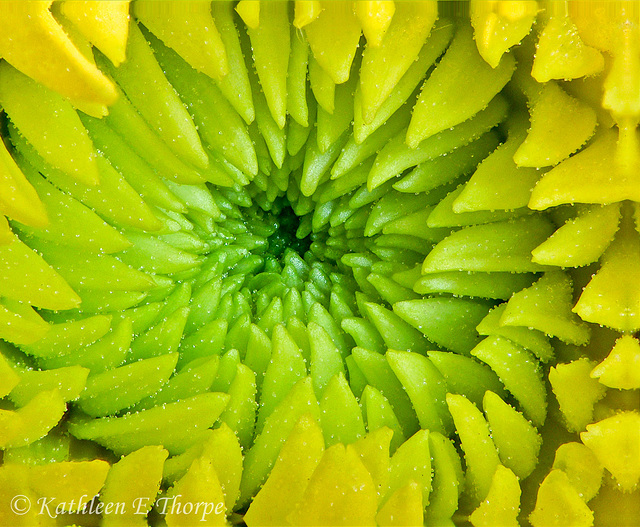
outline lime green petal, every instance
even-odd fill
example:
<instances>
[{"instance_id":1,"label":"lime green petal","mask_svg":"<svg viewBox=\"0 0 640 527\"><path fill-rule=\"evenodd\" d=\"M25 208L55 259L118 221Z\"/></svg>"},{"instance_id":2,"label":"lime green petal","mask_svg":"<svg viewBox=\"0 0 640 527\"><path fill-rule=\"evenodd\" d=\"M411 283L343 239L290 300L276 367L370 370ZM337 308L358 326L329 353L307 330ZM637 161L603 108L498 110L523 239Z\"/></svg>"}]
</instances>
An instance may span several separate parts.
<instances>
[{"instance_id":1,"label":"lime green petal","mask_svg":"<svg viewBox=\"0 0 640 527\"><path fill-rule=\"evenodd\" d=\"M288 6L286 2L261 2L260 7L260 21L256 28L249 25L248 33L251 41L255 67L271 113L279 128L283 128L286 120L287 92L287 76L290 47L290 40Z\"/></svg>"},{"instance_id":2,"label":"lime green petal","mask_svg":"<svg viewBox=\"0 0 640 527\"><path fill-rule=\"evenodd\" d=\"M15 412L4 410L0 413L0 418L3 422L2 433L0 437L0 445L3 449L20 447L28 445L42 438L59 423L67 408L63 398L59 390L55 389L40 392L24 406Z\"/></svg>"},{"instance_id":3,"label":"lime green petal","mask_svg":"<svg viewBox=\"0 0 640 527\"><path fill-rule=\"evenodd\" d=\"M538 456L542 442L542 438L533 425L519 412L502 400L500 396L493 392L487 391L484 396L483 403L483 408L492 433L492 438L495 444L502 462L507 468L514 472L517 477L523 480L532 473L538 462Z\"/></svg>"},{"instance_id":4,"label":"lime green petal","mask_svg":"<svg viewBox=\"0 0 640 527\"><path fill-rule=\"evenodd\" d=\"M453 525L452 517L458 508L458 498L464 486L464 478L459 454L450 439L436 432L429 432L429 447L434 471L432 483L432 488L425 514L425 524L429 526Z\"/></svg>"},{"instance_id":5,"label":"lime green petal","mask_svg":"<svg viewBox=\"0 0 640 527\"><path fill-rule=\"evenodd\" d=\"M500 463L497 450L490 436L489 427L482 414L473 403L461 395L447 394L447 404L452 415L465 456L466 466L466 490L474 504L478 506L489 494L493 477L496 470Z\"/></svg>"},{"instance_id":6,"label":"lime green petal","mask_svg":"<svg viewBox=\"0 0 640 527\"><path fill-rule=\"evenodd\" d=\"M96 159L96 153L87 132L71 104L58 94L39 84L4 62L0 68L0 103L14 124L45 160L72 178L90 186L95 186L100 180Z\"/></svg>"},{"instance_id":7,"label":"lime green petal","mask_svg":"<svg viewBox=\"0 0 640 527\"><path fill-rule=\"evenodd\" d=\"M539 426L543 424L546 418L546 389L541 376L541 370L537 362L529 352L503 337L488 337L472 350L471 354L487 364L496 372L506 389L510 391L522 407L524 413L535 425Z\"/></svg>"},{"instance_id":8,"label":"lime green petal","mask_svg":"<svg viewBox=\"0 0 640 527\"><path fill-rule=\"evenodd\" d=\"M29 471L29 485L38 496L46 496L47 500L52 499L48 506L63 511L75 511L82 508L78 501L71 505L74 500L82 500L86 502L100 491L106 479L110 466L105 460L97 460L90 461L74 461L55 463L31 467Z\"/></svg>"},{"instance_id":9,"label":"lime green petal","mask_svg":"<svg viewBox=\"0 0 640 527\"><path fill-rule=\"evenodd\" d=\"M98 64L112 75L141 114L163 139L175 154L196 166L204 168L208 165L208 159L202 147L196 128L173 88L166 79L139 27L131 23L127 51L127 59L117 70L103 59ZM148 83L148 79L153 79L152 84ZM153 91L148 87L154 85Z\"/></svg>"},{"instance_id":10,"label":"lime green petal","mask_svg":"<svg viewBox=\"0 0 640 527\"><path fill-rule=\"evenodd\" d=\"M572 283L568 275L559 271L546 272L544 276L530 287L514 294L509 301L500 319L500 326L522 326L539 330L547 335L556 337L568 343L583 345L589 342L590 328L580 320L572 311L573 297L573 290Z\"/></svg>"},{"instance_id":11,"label":"lime green petal","mask_svg":"<svg viewBox=\"0 0 640 527\"><path fill-rule=\"evenodd\" d=\"M550 361L554 356L554 350L548 338L541 331L525 327L501 325L500 322L507 304L506 303L498 306L489 312L489 313L476 328L480 335L493 335L505 337L522 347L534 353L541 361L546 362Z\"/></svg>"},{"instance_id":12,"label":"lime green petal","mask_svg":"<svg viewBox=\"0 0 640 527\"><path fill-rule=\"evenodd\" d=\"M363 414L369 434L367 437L372 437L372 433L381 430L389 429L393 434L391 438L390 449L392 453L404 442L404 435L397 418L387 399L377 390L370 385L366 385L362 392L360 399ZM378 480L382 481L381 477L377 479L374 474L374 480ZM351 383L353 386L353 378L351 378ZM366 437L362 440L366 442Z\"/></svg>"},{"instance_id":13,"label":"lime green petal","mask_svg":"<svg viewBox=\"0 0 640 527\"><path fill-rule=\"evenodd\" d=\"M420 50L427 39L437 17L437 4L430 2L400 2L395 8L395 12L385 33L378 46L374 47L367 36L367 46L363 54L363 61L360 72L360 82L362 113L365 123L370 123L376 115L377 111L394 90L397 84L418 56ZM356 9L364 8L356 3ZM381 12L377 16L384 16Z\"/></svg>"},{"instance_id":14,"label":"lime green petal","mask_svg":"<svg viewBox=\"0 0 640 527\"><path fill-rule=\"evenodd\" d=\"M424 83L420 96L414 108L412 119L407 132L406 141L411 148L417 147L424 139L465 121L484 109L509 80L515 68L515 62L512 56L507 55L496 69L492 69L479 55L473 40L470 28L459 27L450 47L432 74Z\"/></svg>"},{"instance_id":15,"label":"lime green petal","mask_svg":"<svg viewBox=\"0 0 640 527\"><path fill-rule=\"evenodd\" d=\"M20 407L24 406L37 395L41 392L57 389L59 391L65 402L76 400L85 387L89 370L80 366L71 366L57 369L53 369L38 371L25 371L20 374L20 383L10 392L9 397L16 405Z\"/></svg>"},{"instance_id":16,"label":"lime green petal","mask_svg":"<svg viewBox=\"0 0 640 527\"><path fill-rule=\"evenodd\" d=\"M444 377L448 392L463 395L479 407L482 405L483 398L489 390L504 396L504 388L501 382L493 371L485 365L467 356L460 355L456 353L437 351L428 351L428 357Z\"/></svg>"},{"instance_id":17,"label":"lime green petal","mask_svg":"<svg viewBox=\"0 0 640 527\"><path fill-rule=\"evenodd\" d=\"M354 9L357 16L361 24L369 47L379 47L393 19L396 7L393 1L363 1L355 4Z\"/></svg>"},{"instance_id":18,"label":"lime green petal","mask_svg":"<svg viewBox=\"0 0 640 527\"><path fill-rule=\"evenodd\" d=\"M95 417L99 417L116 414L120 410L130 407L144 398L158 391L167 381L174 370L178 357L175 353L139 361L92 376L80 398L79 405L86 414Z\"/></svg>"},{"instance_id":19,"label":"lime green petal","mask_svg":"<svg viewBox=\"0 0 640 527\"><path fill-rule=\"evenodd\" d=\"M321 416L320 420L326 445L331 446L337 443L341 443L347 445L353 443L366 434L361 410L342 372L333 376L326 386L323 394L319 401Z\"/></svg>"},{"instance_id":20,"label":"lime green petal","mask_svg":"<svg viewBox=\"0 0 640 527\"><path fill-rule=\"evenodd\" d=\"M177 402L131 414L127 414L122 417L112 417L90 420L78 420L69 424L69 431L79 439L89 439L103 445L119 454L126 454L148 445L161 444L171 453L181 453L197 442L216 421L228 402L230 396L220 393L206 393Z\"/></svg>"},{"instance_id":21,"label":"lime green petal","mask_svg":"<svg viewBox=\"0 0 640 527\"><path fill-rule=\"evenodd\" d=\"M267 477L277 459L282 446L293 429L297 421L302 415L309 414L318 421L320 414L318 404L313 391L311 379L307 377L296 384L274 411L265 421L264 429L256 438L252 447L246 452L241 485L240 506L247 504L252 496L256 493Z\"/></svg>"}]
</instances>

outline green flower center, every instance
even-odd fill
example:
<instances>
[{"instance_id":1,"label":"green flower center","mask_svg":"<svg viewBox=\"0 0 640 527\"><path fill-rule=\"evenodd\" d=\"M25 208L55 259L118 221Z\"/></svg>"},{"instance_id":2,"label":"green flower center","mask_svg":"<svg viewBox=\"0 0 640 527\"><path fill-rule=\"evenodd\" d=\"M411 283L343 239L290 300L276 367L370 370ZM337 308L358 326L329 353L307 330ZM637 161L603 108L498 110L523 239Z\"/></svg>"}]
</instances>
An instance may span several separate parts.
<instances>
[{"instance_id":1,"label":"green flower center","mask_svg":"<svg viewBox=\"0 0 640 527\"><path fill-rule=\"evenodd\" d=\"M304 255L310 247L312 240L311 234L299 239L297 234L300 224L300 219L294 212L286 198L282 198L274 202L272 213L276 220L276 231L267 239L268 245L268 253L276 257L281 257L287 248L292 250L301 255Z\"/></svg>"}]
</instances>

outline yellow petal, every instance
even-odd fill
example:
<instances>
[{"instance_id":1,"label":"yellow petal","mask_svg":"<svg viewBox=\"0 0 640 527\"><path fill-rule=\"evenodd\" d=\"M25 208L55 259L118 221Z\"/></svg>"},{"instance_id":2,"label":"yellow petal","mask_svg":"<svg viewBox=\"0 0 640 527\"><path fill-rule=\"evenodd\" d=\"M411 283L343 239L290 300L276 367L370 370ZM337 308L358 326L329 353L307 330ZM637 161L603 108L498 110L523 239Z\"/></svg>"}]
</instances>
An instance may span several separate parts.
<instances>
[{"instance_id":1,"label":"yellow petal","mask_svg":"<svg viewBox=\"0 0 640 527\"><path fill-rule=\"evenodd\" d=\"M67 0L62 3L61 11L77 28L81 33L117 66L125 60L129 25L129 0L112 0L104 2L73 0Z\"/></svg>"},{"instance_id":2,"label":"yellow petal","mask_svg":"<svg viewBox=\"0 0 640 527\"><path fill-rule=\"evenodd\" d=\"M0 355L0 397L5 398L3 397L7 396L18 383L20 379L18 375L7 361L1 353Z\"/></svg>"},{"instance_id":3,"label":"yellow petal","mask_svg":"<svg viewBox=\"0 0 640 527\"><path fill-rule=\"evenodd\" d=\"M260 15L260 4L259 0L242 0L236 5L236 10L246 25L252 29L256 29L259 27Z\"/></svg>"},{"instance_id":4,"label":"yellow petal","mask_svg":"<svg viewBox=\"0 0 640 527\"><path fill-rule=\"evenodd\" d=\"M623 412L593 424L587 426L587 431L580 434L582 442L592 450L602 465L613 475L617 482L624 491L634 490L640 479L640 414L635 411L631 412Z\"/></svg>"},{"instance_id":5,"label":"yellow petal","mask_svg":"<svg viewBox=\"0 0 640 527\"><path fill-rule=\"evenodd\" d=\"M318 18L305 27L307 39L317 62L323 68L336 84L342 84L348 80L350 73L351 65L356 53L361 33L360 24L353 11L353 2L342 0L328 1L323 4L324 9Z\"/></svg>"},{"instance_id":6,"label":"yellow petal","mask_svg":"<svg viewBox=\"0 0 640 527\"><path fill-rule=\"evenodd\" d=\"M153 33L168 46L172 48L195 69L215 79L221 79L229 72L226 50L211 14L211 4L207 1L165 1L161 2L145 0L135 2L134 7L136 17Z\"/></svg>"},{"instance_id":7,"label":"yellow petal","mask_svg":"<svg viewBox=\"0 0 640 527\"><path fill-rule=\"evenodd\" d=\"M48 501L53 499L50 505L51 509L58 508L65 511L75 511L83 509L78 500L82 500L86 503L99 492L105 481L110 465L105 461L96 459L92 461L80 461L52 463L40 466L31 467L29 473L29 485L36 494L43 497Z\"/></svg>"},{"instance_id":8,"label":"yellow petal","mask_svg":"<svg viewBox=\"0 0 640 527\"><path fill-rule=\"evenodd\" d=\"M590 373L594 366L593 362L583 358L567 364L560 364L550 369L549 378L553 391L556 396L569 431L575 432L584 430L586 425L592 420L594 404L605 395L605 388L590 377Z\"/></svg>"},{"instance_id":9,"label":"yellow petal","mask_svg":"<svg viewBox=\"0 0 640 527\"><path fill-rule=\"evenodd\" d=\"M161 447L156 445L143 447L129 454L113 465L106 480L105 486L101 493L101 500L104 504L113 503L123 503L127 505L121 514L110 514L103 517L103 527L143 527L147 525L144 516L150 509L157 496L162 477L162 467L168 455L167 451Z\"/></svg>"},{"instance_id":10,"label":"yellow petal","mask_svg":"<svg viewBox=\"0 0 640 527\"><path fill-rule=\"evenodd\" d=\"M295 0L295 17L293 22L294 26L300 29L314 21L320 14L322 10L321 2L317 0Z\"/></svg>"},{"instance_id":11,"label":"yellow petal","mask_svg":"<svg viewBox=\"0 0 640 527\"><path fill-rule=\"evenodd\" d=\"M640 389L640 342L635 338L629 335L626 335L619 338L607 358L592 370L591 377L599 379L600 383L611 388L628 390L633 389Z\"/></svg>"},{"instance_id":12,"label":"yellow petal","mask_svg":"<svg viewBox=\"0 0 640 527\"><path fill-rule=\"evenodd\" d=\"M352 449L359 455L361 460L371 475L379 497L383 496L388 484L389 478L389 452L393 431L389 428L385 426L371 432L354 443L347 446L347 449Z\"/></svg>"},{"instance_id":13,"label":"yellow petal","mask_svg":"<svg viewBox=\"0 0 640 527\"><path fill-rule=\"evenodd\" d=\"M0 245L6 245L12 242L13 238L13 233L10 227L6 217L0 214Z\"/></svg>"},{"instance_id":14,"label":"yellow petal","mask_svg":"<svg viewBox=\"0 0 640 527\"><path fill-rule=\"evenodd\" d=\"M520 527L517 518L520 508L520 486L517 476L509 469L501 465L498 465L492 479L491 487L486 498L474 512L469 517L470 522L476 527L493 527L497 526L506 527Z\"/></svg>"},{"instance_id":15,"label":"yellow petal","mask_svg":"<svg viewBox=\"0 0 640 527\"><path fill-rule=\"evenodd\" d=\"M590 264L598 260L610 244L618 229L620 218L620 204L617 203L605 206L592 205L574 219L568 221L548 239L532 251L533 261L545 265L553 265L561 267L579 267Z\"/></svg>"},{"instance_id":16,"label":"yellow petal","mask_svg":"<svg viewBox=\"0 0 640 527\"><path fill-rule=\"evenodd\" d=\"M497 67L503 54L511 47L518 44L530 31L537 14L537 1L502 1L472 0L470 7L471 21L474 28L474 34L478 50L483 59L493 67Z\"/></svg>"},{"instance_id":17,"label":"yellow petal","mask_svg":"<svg viewBox=\"0 0 640 527\"><path fill-rule=\"evenodd\" d=\"M67 408L59 389L40 392L24 406L15 412L4 410L0 411L0 420L2 424L0 428L0 448L14 448L28 445L45 436L52 428L58 424Z\"/></svg>"},{"instance_id":18,"label":"yellow petal","mask_svg":"<svg viewBox=\"0 0 640 527\"><path fill-rule=\"evenodd\" d=\"M637 331L640 327L640 267L638 263L640 259L640 237L636 231L627 226L623 225L616 237L602 257L602 264L601 268L584 289L579 300L573 309L583 320L607 326L622 331Z\"/></svg>"},{"instance_id":19,"label":"yellow petal","mask_svg":"<svg viewBox=\"0 0 640 527\"><path fill-rule=\"evenodd\" d=\"M0 212L26 225L34 227L45 227L49 223L46 210L34 188L27 180L6 148L4 142L0 140Z\"/></svg>"},{"instance_id":20,"label":"yellow petal","mask_svg":"<svg viewBox=\"0 0 640 527\"><path fill-rule=\"evenodd\" d=\"M539 82L546 82L552 79L572 79L596 74L604 68L604 58L598 50L584 44L578 33L577 28L570 18L563 16L557 16L550 19L538 40L537 47L531 74Z\"/></svg>"},{"instance_id":21,"label":"yellow petal","mask_svg":"<svg viewBox=\"0 0 640 527\"><path fill-rule=\"evenodd\" d=\"M268 479L254 499L244 518L245 523L250 527L272 525L288 525L286 518L302 498L310 478L318 464L324 451L324 441L320 427L314 418L309 415L304 415L298 421L282 448L275 464Z\"/></svg>"},{"instance_id":22,"label":"yellow petal","mask_svg":"<svg viewBox=\"0 0 640 527\"><path fill-rule=\"evenodd\" d=\"M618 168L615 157L617 138L615 131L608 130L595 138L589 146L577 154L567 159L545 174L532 191L529 207L535 210L542 210L558 205L570 203L595 203L606 204L624 200L640 201L640 167L634 166L633 170L623 171Z\"/></svg>"},{"instance_id":23,"label":"yellow petal","mask_svg":"<svg viewBox=\"0 0 640 527\"><path fill-rule=\"evenodd\" d=\"M162 514L166 514L166 523L168 527L186 527L196 525L226 525L226 508L224 504L224 494L212 463L207 457L200 457L194 461L186 474L171 488L166 497L160 498L156 501L156 507Z\"/></svg>"},{"instance_id":24,"label":"yellow petal","mask_svg":"<svg viewBox=\"0 0 640 527\"><path fill-rule=\"evenodd\" d=\"M367 41L367 45L373 47L378 47L381 43L384 36L390 24L395 11L395 5L392 0L374 1L364 0L355 2L355 12L362 26L363 31Z\"/></svg>"},{"instance_id":25,"label":"yellow petal","mask_svg":"<svg viewBox=\"0 0 640 527\"><path fill-rule=\"evenodd\" d=\"M381 508L376 517L376 521L379 527L418 527L423 525L423 507L422 491L419 485L415 481L411 481L404 486L396 490Z\"/></svg>"},{"instance_id":26,"label":"yellow petal","mask_svg":"<svg viewBox=\"0 0 640 527\"><path fill-rule=\"evenodd\" d=\"M117 95L113 83L108 79L77 49L49 11L50 1L37 1L7 0L0 3L0 18L4 27L0 34L0 55L19 70L48 87L71 99L108 105L114 101Z\"/></svg>"},{"instance_id":27,"label":"yellow petal","mask_svg":"<svg viewBox=\"0 0 640 527\"><path fill-rule=\"evenodd\" d=\"M594 133L597 123L596 113L590 106L570 96L559 86L554 82L549 82L542 88L539 96L532 101L531 118L531 127L525 140L514 154L514 160L518 166L531 167L541 167L555 165L562 161L581 148Z\"/></svg>"},{"instance_id":28,"label":"yellow petal","mask_svg":"<svg viewBox=\"0 0 640 527\"><path fill-rule=\"evenodd\" d=\"M371 476L354 450L348 450L339 443L326 450L316 469L311 477L303 498L293 513L289 515L288 520L292 525L323 525L340 526L367 525L374 526L377 506L377 496Z\"/></svg>"},{"instance_id":29,"label":"yellow petal","mask_svg":"<svg viewBox=\"0 0 640 527\"><path fill-rule=\"evenodd\" d=\"M568 478L572 485L578 492L583 500L587 502L596 496L601 487L603 472L603 467L591 450L581 443L573 442L569 442L561 445L556 451L553 464L553 468L562 470L567 474Z\"/></svg>"},{"instance_id":30,"label":"yellow petal","mask_svg":"<svg viewBox=\"0 0 640 527\"><path fill-rule=\"evenodd\" d=\"M3 299L0 303L0 338L12 343L22 345L31 344L43 337L51 327L32 309L30 305L7 299ZM3 391L0 384L0 392Z\"/></svg>"},{"instance_id":31,"label":"yellow petal","mask_svg":"<svg viewBox=\"0 0 640 527\"><path fill-rule=\"evenodd\" d=\"M591 527L593 523L593 513L585 503L570 483L566 474L562 471L557 469L551 471L541 484L538 492L535 511L528 517L533 527L559 527L563 526L582 527Z\"/></svg>"}]
</instances>

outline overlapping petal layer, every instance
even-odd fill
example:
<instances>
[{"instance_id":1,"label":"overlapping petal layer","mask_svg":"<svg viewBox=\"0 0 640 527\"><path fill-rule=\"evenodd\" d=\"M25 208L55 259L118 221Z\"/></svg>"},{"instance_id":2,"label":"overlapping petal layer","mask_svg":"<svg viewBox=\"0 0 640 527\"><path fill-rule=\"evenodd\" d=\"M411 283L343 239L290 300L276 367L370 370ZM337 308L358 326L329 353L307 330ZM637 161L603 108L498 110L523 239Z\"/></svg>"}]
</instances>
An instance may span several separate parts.
<instances>
[{"instance_id":1,"label":"overlapping petal layer","mask_svg":"<svg viewBox=\"0 0 640 527\"><path fill-rule=\"evenodd\" d=\"M0 258L0 445L2 449L0 523L51 521L35 510L20 518L7 507L13 494L48 500L83 525L82 506L97 494L104 526L244 522L248 525L517 525L608 525L617 514L631 518L640 469L639 433L640 221L637 136L638 14L635 3L509 1L460 3L392 2L77 2L1 2L0 93L2 132ZM127 511L106 512L108 503L125 503ZM47 68L37 65L46 50Z\"/></svg>"}]
</instances>

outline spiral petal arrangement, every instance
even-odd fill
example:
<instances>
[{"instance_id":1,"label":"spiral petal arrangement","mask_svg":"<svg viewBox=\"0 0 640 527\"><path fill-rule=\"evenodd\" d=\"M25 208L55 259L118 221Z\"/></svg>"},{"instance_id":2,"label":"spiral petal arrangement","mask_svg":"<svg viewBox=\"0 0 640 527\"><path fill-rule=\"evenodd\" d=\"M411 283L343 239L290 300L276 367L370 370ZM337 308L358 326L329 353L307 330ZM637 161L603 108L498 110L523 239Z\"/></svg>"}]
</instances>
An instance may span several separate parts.
<instances>
[{"instance_id":1,"label":"spiral petal arrangement","mask_svg":"<svg viewBox=\"0 0 640 527\"><path fill-rule=\"evenodd\" d=\"M0 525L213 525L544 526L640 525L640 341L640 7L636 2L564 2L173 1L6 1L0 3L0 372Z\"/></svg>"}]
</instances>

